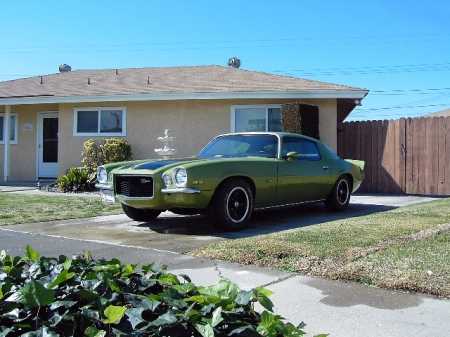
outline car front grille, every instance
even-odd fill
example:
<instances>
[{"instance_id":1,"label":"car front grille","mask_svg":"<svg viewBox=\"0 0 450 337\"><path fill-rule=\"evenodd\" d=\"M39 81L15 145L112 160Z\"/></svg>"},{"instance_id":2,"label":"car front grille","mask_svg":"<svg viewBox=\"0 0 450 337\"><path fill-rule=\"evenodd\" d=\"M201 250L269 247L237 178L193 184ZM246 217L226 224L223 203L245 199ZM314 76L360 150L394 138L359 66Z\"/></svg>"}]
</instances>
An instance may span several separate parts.
<instances>
[{"instance_id":1,"label":"car front grille","mask_svg":"<svg viewBox=\"0 0 450 337\"><path fill-rule=\"evenodd\" d=\"M115 175L115 184L114 182L115 190L115 194L119 195L123 195L127 197L140 198L146 198L153 197L153 176L129 176Z\"/></svg>"}]
</instances>

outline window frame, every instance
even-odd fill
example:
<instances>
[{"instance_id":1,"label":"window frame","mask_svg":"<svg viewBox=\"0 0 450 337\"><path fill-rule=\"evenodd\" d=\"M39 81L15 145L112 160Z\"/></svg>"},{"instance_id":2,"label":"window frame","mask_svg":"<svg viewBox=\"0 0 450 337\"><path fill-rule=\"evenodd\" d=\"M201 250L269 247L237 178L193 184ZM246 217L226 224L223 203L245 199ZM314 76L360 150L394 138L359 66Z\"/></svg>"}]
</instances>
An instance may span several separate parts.
<instances>
[{"instance_id":1,"label":"window frame","mask_svg":"<svg viewBox=\"0 0 450 337\"><path fill-rule=\"evenodd\" d=\"M76 137L86 137L84 136L93 137L126 137L126 107L81 107L79 108L75 108L74 111L73 136ZM100 132L101 120L101 112L107 110L116 110L122 112L122 132L118 132L104 133ZM97 115L98 121L98 132L77 132L78 126L78 113L86 111L97 111L98 117Z\"/></svg>"},{"instance_id":2,"label":"window frame","mask_svg":"<svg viewBox=\"0 0 450 337\"><path fill-rule=\"evenodd\" d=\"M10 140L10 144L18 144L18 113L10 113L11 120L13 116L15 120L14 131L14 139ZM3 130L2 138L0 140L0 144L5 144L5 136L4 119L6 114L4 113L0 113L0 117L2 117L2 118Z\"/></svg>"},{"instance_id":3,"label":"window frame","mask_svg":"<svg viewBox=\"0 0 450 337\"><path fill-rule=\"evenodd\" d=\"M236 132L236 109L250 109L254 108L261 109L265 109L265 131L263 132L268 132L268 126L269 120L268 116L269 112L269 109L278 108L281 110L282 106L281 104L258 104L256 105L232 105L231 108L231 131L232 133Z\"/></svg>"},{"instance_id":4,"label":"window frame","mask_svg":"<svg viewBox=\"0 0 450 337\"><path fill-rule=\"evenodd\" d=\"M294 151L298 153L298 157L294 159L296 160L307 161L319 161L322 159L322 155L319 147L316 142L306 139L295 137L284 137L282 143L282 156L286 155L285 154L284 152L291 152L289 151L284 151L284 147L285 143L292 143L293 139L295 141L293 143L302 144L300 143L307 144L308 147L312 145L312 147L317 151L306 153L302 151Z\"/></svg>"}]
</instances>

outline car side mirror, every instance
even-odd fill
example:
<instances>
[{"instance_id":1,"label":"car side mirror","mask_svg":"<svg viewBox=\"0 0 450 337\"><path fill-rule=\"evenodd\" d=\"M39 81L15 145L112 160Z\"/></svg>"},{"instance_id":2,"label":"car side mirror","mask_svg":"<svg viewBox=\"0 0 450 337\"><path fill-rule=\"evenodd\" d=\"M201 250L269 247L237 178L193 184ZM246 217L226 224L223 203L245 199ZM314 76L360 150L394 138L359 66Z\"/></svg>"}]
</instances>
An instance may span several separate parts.
<instances>
[{"instance_id":1,"label":"car side mirror","mask_svg":"<svg viewBox=\"0 0 450 337\"><path fill-rule=\"evenodd\" d=\"M288 152L286 156L284 157L288 162L292 162L292 160L298 158L299 156L299 154L297 152L293 151L292 152Z\"/></svg>"}]
</instances>

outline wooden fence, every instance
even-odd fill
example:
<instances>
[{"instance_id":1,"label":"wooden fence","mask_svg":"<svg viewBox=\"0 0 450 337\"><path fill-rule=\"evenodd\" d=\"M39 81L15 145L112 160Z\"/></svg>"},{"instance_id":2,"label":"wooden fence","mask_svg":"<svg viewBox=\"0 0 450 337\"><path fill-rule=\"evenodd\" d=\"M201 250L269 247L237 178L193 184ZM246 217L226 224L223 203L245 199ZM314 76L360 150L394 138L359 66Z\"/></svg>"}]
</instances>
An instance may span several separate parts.
<instances>
[{"instance_id":1,"label":"wooden fence","mask_svg":"<svg viewBox=\"0 0 450 337\"><path fill-rule=\"evenodd\" d=\"M339 123L338 128L338 154L344 158L365 160L365 173L366 177L361 186L359 192L397 194L442 195L450 195L450 117L423 117L394 120L350 122Z\"/></svg>"}]
</instances>

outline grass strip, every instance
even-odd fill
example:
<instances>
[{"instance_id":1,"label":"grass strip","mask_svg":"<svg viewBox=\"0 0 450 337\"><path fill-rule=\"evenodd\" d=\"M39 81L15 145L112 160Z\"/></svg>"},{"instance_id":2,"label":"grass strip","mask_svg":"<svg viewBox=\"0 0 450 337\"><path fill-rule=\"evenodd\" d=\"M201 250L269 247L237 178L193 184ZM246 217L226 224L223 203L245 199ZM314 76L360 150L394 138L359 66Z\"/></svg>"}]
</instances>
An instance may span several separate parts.
<instances>
[{"instance_id":1,"label":"grass strip","mask_svg":"<svg viewBox=\"0 0 450 337\"><path fill-rule=\"evenodd\" d=\"M333 279L349 280L390 289L399 289L416 291L446 298L450 298L450 218L450 197L364 216L338 220L265 235L226 241L199 249L189 254L199 257L254 265Z\"/></svg>"},{"instance_id":2,"label":"grass strip","mask_svg":"<svg viewBox=\"0 0 450 337\"><path fill-rule=\"evenodd\" d=\"M119 204L106 204L102 203L99 196L86 197L84 196L72 196L50 195L43 194L41 195L28 195L16 193L12 193L0 192L0 225L10 225L24 223L42 222L47 221L90 217L115 214L121 214L122 210Z\"/></svg>"}]
</instances>

